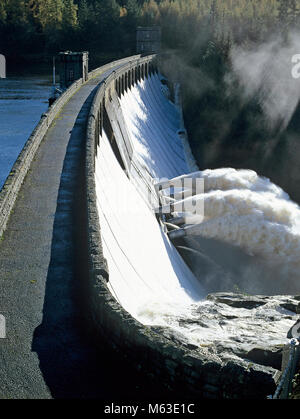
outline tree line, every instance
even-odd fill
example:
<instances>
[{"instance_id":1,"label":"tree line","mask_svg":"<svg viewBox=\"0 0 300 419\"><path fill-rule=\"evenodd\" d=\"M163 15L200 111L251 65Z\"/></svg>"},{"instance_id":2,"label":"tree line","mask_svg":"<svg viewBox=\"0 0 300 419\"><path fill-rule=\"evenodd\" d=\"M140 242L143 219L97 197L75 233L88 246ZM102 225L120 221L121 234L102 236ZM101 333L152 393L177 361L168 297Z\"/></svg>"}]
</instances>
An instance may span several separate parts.
<instances>
[{"instance_id":1,"label":"tree line","mask_svg":"<svg viewBox=\"0 0 300 419\"><path fill-rule=\"evenodd\" d=\"M251 97L247 103L237 82L229 92L225 77L231 74L230 52L237 45L246 51L264 43L275 33L283 38L288 37L289 30L300 26L300 0L0 0L0 53L5 54L11 61L33 55L49 57L61 50L89 50L91 67L95 67L110 60L135 53L136 26L160 25L162 29L162 49L166 54L163 61L165 74L182 82L185 119L193 152L201 168L227 166L251 168L272 178L300 202L298 167L299 143L297 139L300 131L300 120L298 107L289 125L284 132L271 130L265 120L259 97ZM269 144L276 144L272 152L264 153Z\"/></svg>"},{"instance_id":2,"label":"tree line","mask_svg":"<svg viewBox=\"0 0 300 419\"><path fill-rule=\"evenodd\" d=\"M69 49L88 50L92 53L104 53L120 55L131 54L135 49L135 30L137 25L161 25L163 34L163 47L167 49L178 49L195 48L195 41L213 41L226 53L231 42L259 42L278 24L283 28L292 23L296 24L299 18L300 0L138 0L0 0L0 50L7 55L14 56L38 53L52 53L58 50Z\"/></svg>"}]
</instances>

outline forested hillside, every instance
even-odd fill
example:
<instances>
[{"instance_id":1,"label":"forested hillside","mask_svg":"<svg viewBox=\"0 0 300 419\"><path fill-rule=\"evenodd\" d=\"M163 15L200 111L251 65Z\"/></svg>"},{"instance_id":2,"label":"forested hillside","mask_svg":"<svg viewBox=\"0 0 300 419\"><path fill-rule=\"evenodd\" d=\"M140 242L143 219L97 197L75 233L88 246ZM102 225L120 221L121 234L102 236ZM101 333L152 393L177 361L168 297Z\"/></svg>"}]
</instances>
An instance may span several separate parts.
<instances>
[{"instance_id":1,"label":"forested hillside","mask_svg":"<svg viewBox=\"0 0 300 419\"><path fill-rule=\"evenodd\" d=\"M185 119L194 154L201 168L227 166L252 168L262 174L270 177L288 191L294 199L300 200L299 184L300 178L300 149L299 145L300 117L298 106L300 95L300 81L291 79L291 55L300 53L300 37L297 32L300 27L300 0L0 0L0 53L7 55L8 64L29 61L35 55L40 62L42 56L50 63L49 56L61 50L89 50L91 67L95 67L106 61L135 53L135 30L138 25L160 25L162 29L162 45L164 54L164 73L180 81L183 87Z\"/></svg>"},{"instance_id":2,"label":"forested hillside","mask_svg":"<svg viewBox=\"0 0 300 419\"><path fill-rule=\"evenodd\" d=\"M201 38L201 43L212 36L225 51L231 42L261 41L266 35L279 26L283 28L298 21L300 0L110 0L0 0L0 50L7 55L47 52L51 53L59 49L87 49L92 52L127 53L134 51L135 45L134 41L136 25L161 25L163 32L163 44L165 48L174 49L193 46L195 41Z\"/></svg>"}]
</instances>

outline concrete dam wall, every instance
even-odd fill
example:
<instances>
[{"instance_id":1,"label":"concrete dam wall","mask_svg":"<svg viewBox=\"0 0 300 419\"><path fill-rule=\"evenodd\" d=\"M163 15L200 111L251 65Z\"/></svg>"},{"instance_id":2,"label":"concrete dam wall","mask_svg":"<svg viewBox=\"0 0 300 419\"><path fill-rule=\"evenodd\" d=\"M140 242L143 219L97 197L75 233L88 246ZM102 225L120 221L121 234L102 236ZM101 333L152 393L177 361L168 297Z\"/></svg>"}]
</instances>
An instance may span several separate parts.
<instances>
[{"instance_id":1,"label":"concrete dam wall","mask_svg":"<svg viewBox=\"0 0 300 419\"><path fill-rule=\"evenodd\" d=\"M267 307L268 318L279 318L277 323L269 322L275 337L293 324L292 312L298 303L287 298L274 302L265 297L233 296L213 294L208 297L200 275L196 278L169 237L167 229L157 209L162 204L156 183L198 170L187 141L182 115L179 87L164 78L159 70L159 58L155 56L134 56L109 64L90 73L87 81L77 80L45 113L20 154L0 194L0 255L1 309L5 311L8 328L8 338L1 347L0 391L10 398L95 396L101 371L92 382L94 366L99 360L98 348L90 347L79 335L74 319L87 316L89 330L101 347L104 343L121 359L126 358L130 366L166 388L166 394L190 398L263 398L274 393L278 379L280 356L273 347L269 352L255 347L254 352L237 341L233 353L228 338L235 321L237 339L250 327L265 341L265 323L258 326L252 320L261 317L260 307ZM279 305L283 312L281 318L276 311ZM109 394L114 395L115 381ZM268 360L260 362L263 355Z\"/></svg>"},{"instance_id":2,"label":"concrete dam wall","mask_svg":"<svg viewBox=\"0 0 300 419\"><path fill-rule=\"evenodd\" d=\"M132 361L132 365L154 377L160 377L167 388L186 397L223 398L251 398L264 397L274 391L276 370L271 367L261 366L239 359L222 360L203 345L196 345L185 340L179 328L173 327L171 318L189 316L189 307L205 298L205 291L184 262L155 216L154 210L159 204L154 184L162 179L175 177L193 170L195 165L187 144L178 103L159 71L154 57L150 57L134 68L128 65L113 73L99 89L92 106L87 129L87 158L86 162L89 253L90 257L89 296L91 319L102 338L109 340L113 348Z\"/></svg>"}]
</instances>

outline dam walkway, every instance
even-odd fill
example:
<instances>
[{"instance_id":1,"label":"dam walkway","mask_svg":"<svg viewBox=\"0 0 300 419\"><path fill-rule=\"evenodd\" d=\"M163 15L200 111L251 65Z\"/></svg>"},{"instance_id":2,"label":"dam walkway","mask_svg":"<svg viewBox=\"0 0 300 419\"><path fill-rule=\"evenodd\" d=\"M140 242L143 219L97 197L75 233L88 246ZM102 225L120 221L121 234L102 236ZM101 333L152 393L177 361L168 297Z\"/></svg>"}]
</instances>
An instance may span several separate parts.
<instances>
[{"instance_id":1,"label":"dam walkway","mask_svg":"<svg viewBox=\"0 0 300 419\"><path fill-rule=\"evenodd\" d=\"M118 359L95 346L93 340L84 330L80 305L81 289L84 261L83 241L85 236L80 230L84 201L80 199L83 194L86 122L88 114L97 86L113 69L88 81L70 99L48 129L22 186L5 232L0 242L0 309L6 320L6 339L0 339L0 399L57 398L93 398L104 399L138 397L138 392L145 386ZM132 376L132 385L128 378Z\"/></svg>"}]
</instances>

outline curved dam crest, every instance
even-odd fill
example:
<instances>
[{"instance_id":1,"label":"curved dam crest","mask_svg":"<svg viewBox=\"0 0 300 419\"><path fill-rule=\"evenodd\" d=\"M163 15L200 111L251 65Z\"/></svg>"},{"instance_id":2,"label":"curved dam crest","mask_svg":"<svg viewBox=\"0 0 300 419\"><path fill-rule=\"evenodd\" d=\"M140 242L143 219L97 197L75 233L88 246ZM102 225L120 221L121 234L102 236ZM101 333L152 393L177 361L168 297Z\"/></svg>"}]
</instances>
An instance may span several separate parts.
<instances>
[{"instance_id":1,"label":"curved dam crest","mask_svg":"<svg viewBox=\"0 0 300 419\"><path fill-rule=\"evenodd\" d=\"M201 275L205 270L204 260L198 257L204 252L195 245L171 242L166 223L153 211L161 204L155 185L161 178L170 179L196 170L186 137L177 89L173 95L158 70L159 62L155 56L142 57L136 56L113 63L91 72L87 84L80 79L60 97L43 117L23 149L0 194L1 215L0 231L5 233L0 245L2 295L1 302L7 313L8 337L1 347L0 387L6 397L102 398L125 390L128 397L137 396L136 385L123 378L118 389L115 382L121 379L118 368L104 356L108 368L99 389L99 378L104 376L99 356L103 346L109 347L109 352L129 361L130 366L153 382L152 390L164 387L166 395L203 398L262 398L273 393L276 386L286 332L295 321L298 301L297 297L215 293L206 297L208 281L201 282ZM200 274L190 271L194 264L180 256L191 246L196 253ZM96 345L82 336L82 321L95 338ZM150 394L141 383L140 397ZM266 339L265 321L269 322Z\"/></svg>"}]
</instances>

